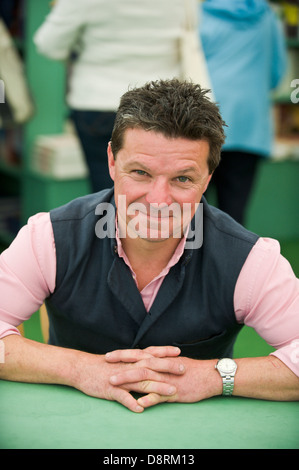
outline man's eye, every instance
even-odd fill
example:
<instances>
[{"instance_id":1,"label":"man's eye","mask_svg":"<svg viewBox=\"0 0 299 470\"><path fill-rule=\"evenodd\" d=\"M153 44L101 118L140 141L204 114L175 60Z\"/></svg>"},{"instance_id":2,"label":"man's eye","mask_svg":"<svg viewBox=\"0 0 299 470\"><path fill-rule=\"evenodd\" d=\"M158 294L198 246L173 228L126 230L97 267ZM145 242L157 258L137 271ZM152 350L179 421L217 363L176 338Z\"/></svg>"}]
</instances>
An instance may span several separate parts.
<instances>
[{"instance_id":1,"label":"man's eye","mask_svg":"<svg viewBox=\"0 0 299 470\"><path fill-rule=\"evenodd\" d=\"M140 176L146 176L147 174L147 172L143 170L135 170L132 172Z\"/></svg>"},{"instance_id":2,"label":"man's eye","mask_svg":"<svg viewBox=\"0 0 299 470\"><path fill-rule=\"evenodd\" d=\"M186 176L178 176L177 179L178 182L183 183L189 182L191 181L190 178L189 178Z\"/></svg>"}]
</instances>

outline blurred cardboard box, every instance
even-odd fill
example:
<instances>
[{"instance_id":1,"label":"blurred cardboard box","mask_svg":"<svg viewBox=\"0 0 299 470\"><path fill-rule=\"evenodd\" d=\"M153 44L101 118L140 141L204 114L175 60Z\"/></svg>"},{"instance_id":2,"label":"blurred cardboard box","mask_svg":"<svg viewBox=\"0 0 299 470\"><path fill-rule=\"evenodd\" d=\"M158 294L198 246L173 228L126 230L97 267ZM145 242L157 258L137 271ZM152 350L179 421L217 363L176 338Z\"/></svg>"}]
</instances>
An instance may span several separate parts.
<instances>
[{"instance_id":1,"label":"blurred cardboard box","mask_svg":"<svg viewBox=\"0 0 299 470\"><path fill-rule=\"evenodd\" d=\"M41 135L36 138L32 161L32 169L36 172L57 179L67 180L68 179L84 178L88 176L88 170L81 147L76 135L69 133L56 135Z\"/></svg>"}]
</instances>

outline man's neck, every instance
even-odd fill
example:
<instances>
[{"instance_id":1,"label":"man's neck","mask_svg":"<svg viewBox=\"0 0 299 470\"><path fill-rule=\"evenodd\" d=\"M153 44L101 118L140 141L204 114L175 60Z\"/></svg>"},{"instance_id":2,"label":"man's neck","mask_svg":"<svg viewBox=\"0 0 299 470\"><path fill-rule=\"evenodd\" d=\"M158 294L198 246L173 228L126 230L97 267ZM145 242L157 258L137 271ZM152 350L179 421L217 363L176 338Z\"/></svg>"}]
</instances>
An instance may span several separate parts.
<instances>
[{"instance_id":1,"label":"man's neck","mask_svg":"<svg viewBox=\"0 0 299 470\"><path fill-rule=\"evenodd\" d=\"M132 239L128 237L121 240L123 248L131 264L141 264L145 269L148 263L158 265L165 267L173 255L177 247L181 240L180 238L169 238L165 240L151 240L139 238Z\"/></svg>"},{"instance_id":2,"label":"man's neck","mask_svg":"<svg viewBox=\"0 0 299 470\"><path fill-rule=\"evenodd\" d=\"M134 239L134 240L126 238L127 239L122 239L122 247L127 257L131 267L136 277L137 284L140 291L162 272L171 259L177 247L181 240L177 238L158 241L150 241L142 239Z\"/></svg>"}]
</instances>

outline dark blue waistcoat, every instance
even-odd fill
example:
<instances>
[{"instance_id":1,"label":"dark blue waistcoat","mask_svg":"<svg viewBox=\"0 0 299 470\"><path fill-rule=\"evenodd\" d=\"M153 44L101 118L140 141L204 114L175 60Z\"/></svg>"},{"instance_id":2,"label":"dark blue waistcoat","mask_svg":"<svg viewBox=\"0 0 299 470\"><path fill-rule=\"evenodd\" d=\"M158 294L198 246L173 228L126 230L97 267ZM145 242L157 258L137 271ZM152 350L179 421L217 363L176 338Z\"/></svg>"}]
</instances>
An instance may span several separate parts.
<instances>
[{"instance_id":1,"label":"dark blue waistcoat","mask_svg":"<svg viewBox=\"0 0 299 470\"><path fill-rule=\"evenodd\" d=\"M149 313L145 309L142 299L128 267L117 253L115 236L100 238L95 233L96 222L106 220L111 227L115 227L115 211L96 216L96 208L99 203L111 203L114 208L113 189L80 198L50 212L55 238L57 262L56 289L46 302L50 323L50 344L101 354L115 349L130 348L144 348L151 345L175 345L180 347L184 356L206 359L231 356L235 339L242 326L236 322L233 303L235 285L241 269L251 249L258 239L257 235L247 231L222 212L208 205L203 197L203 245L197 249L186 249L182 257L165 278Z\"/></svg>"}]
</instances>

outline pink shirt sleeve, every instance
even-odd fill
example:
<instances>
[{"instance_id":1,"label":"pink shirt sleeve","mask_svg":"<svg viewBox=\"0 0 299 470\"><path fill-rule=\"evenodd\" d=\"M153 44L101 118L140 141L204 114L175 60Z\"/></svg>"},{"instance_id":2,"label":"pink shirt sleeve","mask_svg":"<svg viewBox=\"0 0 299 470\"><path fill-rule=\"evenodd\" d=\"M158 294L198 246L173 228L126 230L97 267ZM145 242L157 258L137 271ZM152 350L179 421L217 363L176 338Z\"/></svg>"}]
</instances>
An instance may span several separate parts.
<instances>
[{"instance_id":1,"label":"pink shirt sleeve","mask_svg":"<svg viewBox=\"0 0 299 470\"><path fill-rule=\"evenodd\" d=\"M237 282L235 290L234 302L237 321L253 328L269 344L277 349L273 354L282 360L295 374L299 377L299 281L296 277L289 263L280 253L279 243L275 240L267 238L260 238L250 253L243 267Z\"/></svg>"},{"instance_id":2,"label":"pink shirt sleeve","mask_svg":"<svg viewBox=\"0 0 299 470\"><path fill-rule=\"evenodd\" d=\"M50 217L48 213L40 213L28 219L28 224L23 227L19 232L17 236L8 249L3 252L0 257L0 338L12 334L19 334L17 326L30 317L43 303L45 299L55 289L56 267L56 256L54 240Z\"/></svg>"}]
</instances>

